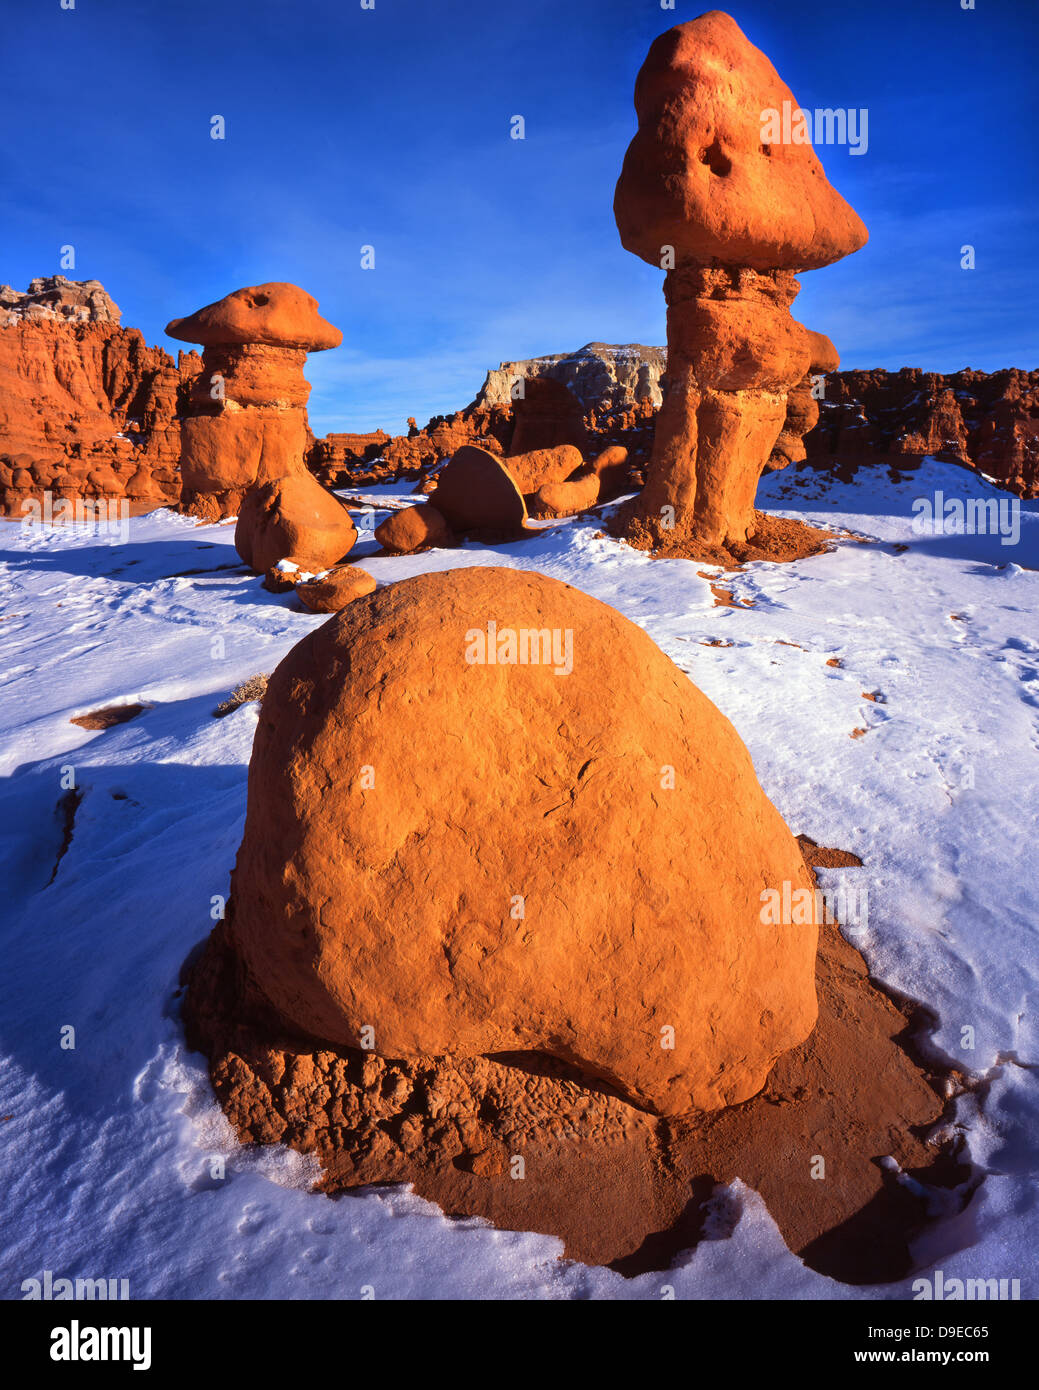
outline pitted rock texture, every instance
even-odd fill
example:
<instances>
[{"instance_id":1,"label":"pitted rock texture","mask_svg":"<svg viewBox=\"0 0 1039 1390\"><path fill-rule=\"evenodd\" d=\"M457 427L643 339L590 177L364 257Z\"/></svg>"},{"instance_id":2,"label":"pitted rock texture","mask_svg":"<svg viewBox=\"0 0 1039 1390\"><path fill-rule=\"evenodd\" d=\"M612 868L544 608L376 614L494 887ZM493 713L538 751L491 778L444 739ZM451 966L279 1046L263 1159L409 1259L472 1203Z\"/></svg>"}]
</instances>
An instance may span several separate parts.
<instances>
[{"instance_id":1,"label":"pitted rock texture","mask_svg":"<svg viewBox=\"0 0 1039 1390\"><path fill-rule=\"evenodd\" d=\"M539 574L479 566L410 578L359 599L296 646L270 679L253 747L245 833L233 877L232 947L279 1014L298 1031L340 1046L358 1046L369 1024L384 1057L465 1057L520 1050L550 1054L613 1086L636 1105L670 1114L738 1103L759 1091L778 1057L805 1039L815 1022L815 926L762 922L762 889L809 883L798 846L757 782L748 753L731 725L639 628L605 605Z\"/></svg>"},{"instance_id":2,"label":"pitted rock texture","mask_svg":"<svg viewBox=\"0 0 1039 1390\"><path fill-rule=\"evenodd\" d=\"M737 265L763 273L779 270L801 271L825 266L861 248L868 232L855 212L829 183L811 144L794 142L762 143L763 112L800 105L765 54L750 43L731 16L716 10L668 30L654 41L636 80L635 105L640 127L627 151L613 206L623 246L652 265L663 268L664 247L673 247L678 264Z\"/></svg>"}]
</instances>

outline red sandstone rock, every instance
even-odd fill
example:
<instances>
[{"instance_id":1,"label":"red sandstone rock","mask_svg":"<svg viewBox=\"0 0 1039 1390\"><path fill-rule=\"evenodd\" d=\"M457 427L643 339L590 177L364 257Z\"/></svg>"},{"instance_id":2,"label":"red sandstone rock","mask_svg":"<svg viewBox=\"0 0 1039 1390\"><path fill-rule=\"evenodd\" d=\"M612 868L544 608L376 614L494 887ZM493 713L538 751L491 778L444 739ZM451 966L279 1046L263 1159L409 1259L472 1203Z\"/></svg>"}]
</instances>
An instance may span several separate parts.
<instances>
[{"instance_id":1,"label":"red sandstone rock","mask_svg":"<svg viewBox=\"0 0 1039 1390\"><path fill-rule=\"evenodd\" d=\"M296 584L296 593L305 607L314 612L323 613L337 613L353 601L374 591L377 585L374 577L366 571L356 566L335 568L329 574Z\"/></svg>"},{"instance_id":2,"label":"red sandstone rock","mask_svg":"<svg viewBox=\"0 0 1039 1390\"><path fill-rule=\"evenodd\" d=\"M582 467L583 459L580 450L572 445L563 444L555 447L537 450L522 454L510 454L505 460L505 465L523 496L535 493L543 484L561 482Z\"/></svg>"},{"instance_id":3,"label":"red sandstone rock","mask_svg":"<svg viewBox=\"0 0 1039 1390\"><path fill-rule=\"evenodd\" d=\"M838 372L828 377L818 425L805 439L809 463L815 468L831 468L850 478L858 466L885 462L908 466L927 454L969 465L1024 498L1039 496L1039 371L1010 370L989 374L968 369L947 376L905 367L897 373L878 370Z\"/></svg>"},{"instance_id":4,"label":"red sandstone rock","mask_svg":"<svg viewBox=\"0 0 1039 1390\"><path fill-rule=\"evenodd\" d=\"M303 410L264 406L249 409L226 410L214 415L196 415L183 420L181 468L184 490L190 494L222 493L241 499L250 488L275 481L289 474L304 472L303 457L307 436L306 416ZM240 506L231 506L229 514L233 515Z\"/></svg>"},{"instance_id":5,"label":"red sandstone rock","mask_svg":"<svg viewBox=\"0 0 1039 1390\"><path fill-rule=\"evenodd\" d=\"M244 498L235 531L235 545L242 560L258 573L265 573L286 558L305 555L317 570L331 567L344 557L356 541L357 533L347 509L309 473L301 472L251 488Z\"/></svg>"},{"instance_id":6,"label":"red sandstone rock","mask_svg":"<svg viewBox=\"0 0 1039 1390\"><path fill-rule=\"evenodd\" d=\"M766 465L766 471L776 471L806 458L804 438L816 425L819 415L818 397L816 393L817 377L839 369L840 359L830 339L825 334L805 329L810 353L809 369L804 378L788 391L785 421Z\"/></svg>"},{"instance_id":7,"label":"red sandstone rock","mask_svg":"<svg viewBox=\"0 0 1039 1390\"><path fill-rule=\"evenodd\" d=\"M261 344L309 352L338 347L342 341L342 333L319 315L317 301L296 285L284 282L271 282L237 290L187 317L171 320L166 330L170 336L209 347L223 347L250 344Z\"/></svg>"},{"instance_id":8,"label":"red sandstone rock","mask_svg":"<svg viewBox=\"0 0 1039 1390\"><path fill-rule=\"evenodd\" d=\"M475 566L408 579L356 601L297 645L269 679L250 764L246 827L232 882L229 942L253 980L292 1031L336 1045L359 1046L364 1028L374 1029L374 1052L388 1058L468 1057L519 1051L549 1054L615 1086L638 1105L668 1114L740 1103L761 1089L776 1058L806 1038L814 1023L816 926L763 923L762 889L812 887L797 844L759 787L748 753L729 722L632 622L577 590L530 572ZM488 630L496 661L486 661Z\"/></svg>"},{"instance_id":9,"label":"red sandstone rock","mask_svg":"<svg viewBox=\"0 0 1039 1390\"><path fill-rule=\"evenodd\" d=\"M486 450L473 446L465 446L458 450L438 475L437 486L432 496L435 507L444 517L451 528L458 532L486 530L493 531L509 531L521 529L527 515L524 499L515 482L503 463Z\"/></svg>"},{"instance_id":10,"label":"red sandstone rock","mask_svg":"<svg viewBox=\"0 0 1039 1390\"><path fill-rule=\"evenodd\" d=\"M599 499L601 486L600 476L591 465L587 465L565 481L544 484L536 493L531 509L532 514L539 518L569 516L594 506Z\"/></svg>"},{"instance_id":11,"label":"red sandstone rock","mask_svg":"<svg viewBox=\"0 0 1039 1390\"><path fill-rule=\"evenodd\" d=\"M811 1268L841 1282L873 1285L903 1277L918 1266L911 1251L924 1226L955 1217L972 1195L970 1170L954 1160L953 1142L935 1143L934 1122L954 1119L956 1075L926 1073L911 1055L920 1020L911 1000L891 1002L874 984L859 953L830 924L821 929L817 960L818 1022L806 1041L779 1059L762 1091L748 1102L709 1116L654 1117L552 1058L534 1054L404 1060L286 1034L228 946L226 924L219 923L191 972L183 1008L189 1045L207 1053L215 1093L242 1143L285 1143L321 1162L321 1191L332 1195L373 1183L405 1183L446 1212L481 1216L498 1228L544 1232L561 1238L564 1258L610 1267L626 1277L668 1268L676 1254L718 1234L704 1218L717 1210L718 1186L738 1178L761 1195L788 1248ZM839 1155L825 1183L813 1178L813 1154ZM876 1154L888 1155L915 1180L908 1185L876 1162ZM524 1181L515 1181L502 1157L524 1155ZM809 862L827 863L833 853L802 840Z\"/></svg>"},{"instance_id":12,"label":"red sandstone rock","mask_svg":"<svg viewBox=\"0 0 1039 1390\"><path fill-rule=\"evenodd\" d=\"M600 499L605 500L631 489L631 469L628 447L613 445L602 451L593 461L591 466L600 479Z\"/></svg>"},{"instance_id":13,"label":"red sandstone rock","mask_svg":"<svg viewBox=\"0 0 1039 1390\"><path fill-rule=\"evenodd\" d=\"M509 448L509 457L569 444L581 451L586 441L583 405L564 383L549 377L536 377L524 381L524 394L513 402L514 427Z\"/></svg>"},{"instance_id":14,"label":"red sandstone rock","mask_svg":"<svg viewBox=\"0 0 1039 1390\"><path fill-rule=\"evenodd\" d=\"M119 311L96 281L71 282L60 276L34 280L26 294L0 287L0 512L19 516L22 500L44 496L124 498L136 503L166 506L179 498L180 410L201 360L193 353L182 353L177 364L160 348L149 348L138 330L119 327Z\"/></svg>"},{"instance_id":15,"label":"red sandstone rock","mask_svg":"<svg viewBox=\"0 0 1039 1390\"><path fill-rule=\"evenodd\" d=\"M187 498L218 495L227 515L239 510L247 490L305 470L304 456L312 443L305 410L310 388L302 373L307 352L338 346L343 335L318 315L316 301L295 285L272 283L238 290L186 318L173 320L166 328L171 336L204 344L202 371L191 394L192 415L183 422L181 468Z\"/></svg>"},{"instance_id":16,"label":"red sandstone rock","mask_svg":"<svg viewBox=\"0 0 1039 1390\"><path fill-rule=\"evenodd\" d=\"M810 354L810 371L826 374L837 371L840 366L840 357L834 345L827 335L810 329L806 329Z\"/></svg>"},{"instance_id":17,"label":"red sandstone rock","mask_svg":"<svg viewBox=\"0 0 1039 1390\"><path fill-rule=\"evenodd\" d=\"M864 246L868 234L857 214L830 185L810 143L762 143L763 112L799 105L766 56L750 43L730 15L713 10L656 38L636 81L635 104L640 126L626 155L613 206L624 247L656 267L662 267L663 247L674 247L678 264L742 266L766 274L776 270L802 271L827 265Z\"/></svg>"},{"instance_id":18,"label":"red sandstone rock","mask_svg":"<svg viewBox=\"0 0 1039 1390\"><path fill-rule=\"evenodd\" d=\"M300 581L300 573L296 570L281 569L276 564L266 571L263 581L263 588L269 592L280 594L293 590Z\"/></svg>"},{"instance_id":19,"label":"red sandstone rock","mask_svg":"<svg viewBox=\"0 0 1039 1390\"><path fill-rule=\"evenodd\" d=\"M787 394L807 374L813 350L808 332L789 315L799 287L792 272L828 264L864 245L867 234L859 218L828 182L810 144L762 142L762 113L798 105L764 54L751 45L731 17L715 10L656 39L635 84L639 128L627 153L615 196L615 214L624 247L667 271L668 335L667 386L645 488L633 518L637 531L671 547L694 540L709 547L743 546L755 531L753 500L759 477L785 424Z\"/></svg>"},{"instance_id":20,"label":"red sandstone rock","mask_svg":"<svg viewBox=\"0 0 1039 1390\"><path fill-rule=\"evenodd\" d=\"M405 508L394 512L376 528L374 534L376 539L384 549L392 553L412 553L418 550L431 547L444 547L452 544L454 537L443 515L433 506L427 503Z\"/></svg>"}]
</instances>

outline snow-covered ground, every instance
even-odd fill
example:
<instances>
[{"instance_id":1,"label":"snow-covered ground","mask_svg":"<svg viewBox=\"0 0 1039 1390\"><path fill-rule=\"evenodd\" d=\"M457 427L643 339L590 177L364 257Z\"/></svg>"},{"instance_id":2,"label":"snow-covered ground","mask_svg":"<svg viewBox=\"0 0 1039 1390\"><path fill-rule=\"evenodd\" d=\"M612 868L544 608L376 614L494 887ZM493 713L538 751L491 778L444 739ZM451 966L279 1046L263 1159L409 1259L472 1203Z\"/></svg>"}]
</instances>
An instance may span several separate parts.
<instances>
[{"instance_id":1,"label":"snow-covered ground","mask_svg":"<svg viewBox=\"0 0 1039 1390\"><path fill-rule=\"evenodd\" d=\"M315 1165L288 1150L238 1147L210 1092L202 1058L185 1052L173 1000L182 961L210 929L210 899L224 893L241 833L255 705L216 720L213 707L249 675L270 671L297 640L326 619L297 611L294 597L270 595L237 563L232 525L202 526L166 511L133 519L126 543L0 525L0 731L3 908L0 987L0 1144L5 1182L0 1297L20 1298L22 1281L43 1276L129 1278L131 1297L354 1297L371 1285L377 1297L659 1297L665 1284L680 1298L909 1298L910 1283L854 1290L811 1272L788 1251L757 1194L736 1182L725 1196L742 1213L733 1233L679 1257L671 1271L633 1279L559 1260L559 1241L450 1219L402 1188L331 1199L310 1192ZM750 748L761 783L794 831L861 855L869 894L868 930L855 938L878 978L926 1004L939 1018L934 1048L992 1084L959 1100L956 1119L986 1177L966 1211L928 1236L918 1256L950 1278L1020 1278L1027 1299L1032 1252L1039 1246L1036 982L1039 971L1039 872L1035 855L1039 777L1039 572L1039 507L1025 503L1016 546L992 536L918 536L910 526L914 498L1005 497L960 468L930 462L898 484L883 469L861 470L853 485L790 470L763 481L758 504L874 539L785 566L762 564L720 579L753 608L716 607L702 564L650 558L606 537L590 519L547 526L538 536L491 550L476 545L409 558L378 555L369 535L355 553L381 584L426 570L488 563L534 569L564 580L613 605L645 629L732 720ZM150 706L133 722L90 733L69 718L121 701ZM71 779L83 794L66 854L58 804ZM413 500L384 487L371 493L376 508ZM213 1177L212 1157L224 1157L226 1177Z\"/></svg>"}]
</instances>

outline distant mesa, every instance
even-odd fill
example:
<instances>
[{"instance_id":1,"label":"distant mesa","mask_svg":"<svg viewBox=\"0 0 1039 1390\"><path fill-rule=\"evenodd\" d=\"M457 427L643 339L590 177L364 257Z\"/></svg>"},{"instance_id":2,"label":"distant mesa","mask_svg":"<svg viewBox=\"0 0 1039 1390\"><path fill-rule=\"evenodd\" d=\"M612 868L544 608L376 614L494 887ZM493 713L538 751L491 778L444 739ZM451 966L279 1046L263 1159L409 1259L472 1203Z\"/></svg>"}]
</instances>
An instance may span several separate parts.
<instances>
[{"instance_id":1,"label":"distant mesa","mask_svg":"<svg viewBox=\"0 0 1039 1390\"><path fill-rule=\"evenodd\" d=\"M61 275L34 278L24 293L5 285L0 286L0 328L21 322L74 324L95 323L119 325L122 313L98 280L72 281Z\"/></svg>"},{"instance_id":2,"label":"distant mesa","mask_svg":"<svg viewBox=\"0 0 1039 1390\"><path fill-rule=\"evenodd\" d=\"M666 349L638 344L612 345L591 341L575 351L501 363L500 367L489 371L474 403L477 408L513 405L518 390L525 391L531 381L547 378L565 385L584 409L613 410L644 402L658 407L662 400L660 380L666 366Z\"/></svg>"}]
</instances>

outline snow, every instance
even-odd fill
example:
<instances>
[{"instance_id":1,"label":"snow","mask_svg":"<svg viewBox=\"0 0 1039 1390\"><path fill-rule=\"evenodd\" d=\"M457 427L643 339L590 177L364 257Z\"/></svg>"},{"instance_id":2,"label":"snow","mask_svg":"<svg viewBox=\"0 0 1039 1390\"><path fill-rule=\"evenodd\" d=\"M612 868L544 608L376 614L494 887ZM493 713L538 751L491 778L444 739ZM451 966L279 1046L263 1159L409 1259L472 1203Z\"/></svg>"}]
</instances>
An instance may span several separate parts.
<instances>
[{"instance_id":1,"label":"snow","mask_svg":"<svg viewBox=\"0 0 1039 1390\"><path fill-rule=\"evenodd\" d=\"M293 595L271 595L237 562L231 524L206 525L163 511L132 519L127 543L57 530L0 529L3 671L0 681L0 857L5 893L0 990L0 1149L8 1185L0 1296L19 1298L21 1281L42 1276L129 1278L132 1297L360 1297L366 1285L380 1297L661 1298L670 1285L677 1298L909 1298L912 1282L855 1290L810 1271L787 1249L759 1196L738 1181L715 1192L708 1238L664 1272L631 1279L561 1259L558 1240L449 1219L404 1188L330 1199L312 1192L313 1162L284 1149L238 1146L210 1092L202 1059L184 1050L174 996L182 963L209 931L212 898L223 895L241 834L255 704L215 720L211 711L237 685L276 662L325 617L297 611ZM853 938L878 979L924 1003L938 1017L932 1048L985 1083L957 1100L953 1120L986 1178L966 1210L923 1238L919 1261L959 1277L1025 1278L1039 1235L1035 1177L1039 1136L1035 1008L1039 887L1035 865L1039 731L1039 507L1022 504L1020 543L1004 547L999 536L916 536L911 525L916 497L1006 496L966 470L929 460L896 483L886 468L861 469L853 483L793 468L763 480L758 505L851 532L831 554L724 575L685 560L655 560L605 536L594 518L551 524L512 546L381 556L370 533L388 508L415 500L393 484L367 490L357 557L382 584L426 570L487 563L543 571L588 591L641 625L738 727L766 791L795 831L862 856L869 896L868 926ZM134 721L93 733L68 723L72 716L120 702L147 706ZM59 805L71 771L82 798L65 855ZM704 571L754 607L717 608ZM60 1046L65 1026L75 1027L75 1050Z\"/></svg>"}]
</instances>

